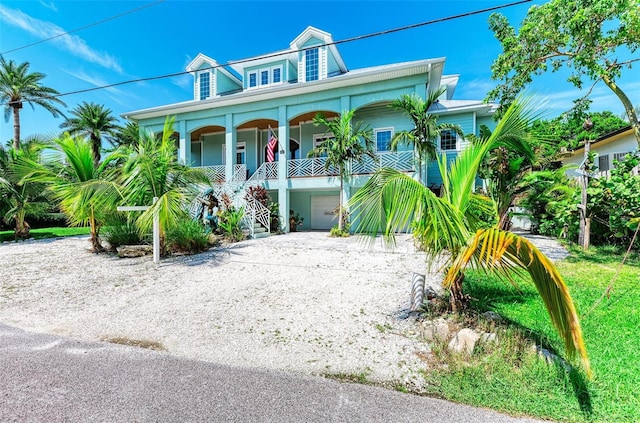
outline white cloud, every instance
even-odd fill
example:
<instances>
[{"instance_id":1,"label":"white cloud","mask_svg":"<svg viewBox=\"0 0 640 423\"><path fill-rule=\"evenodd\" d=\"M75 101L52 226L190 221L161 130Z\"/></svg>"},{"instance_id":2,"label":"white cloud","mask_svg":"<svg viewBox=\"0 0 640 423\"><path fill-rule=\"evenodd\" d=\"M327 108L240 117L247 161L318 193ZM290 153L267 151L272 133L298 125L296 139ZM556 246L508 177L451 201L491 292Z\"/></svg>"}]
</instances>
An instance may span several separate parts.
<instances>
[{"instance_id":1,"label":"white cloud","mask_svg":"<svg viewBox=\"0 0 640 423\"><path fill-rule=\"evenodd\" d=\"M58 8L57 7L53 1L47 2L43 1L45 0L40 0L39 3L44 7L55 12L58 12Z\"/></svg>"},{"instance_id":2,"label":"white cloud","mask_svg":"<svg viewBox=\"0 0 640 423\"><path fill-rule=\"evenodd\" d=\"M107 88L102 89L110 94L109 97L115 102L126 107L131 107L129 103L123 100L128 99L137 99L137 97L130 92L114 87L107 87ZM101 87L110 84L106 81L98 76L93 76L81 71L73 71L61 69L66 73L78 79L97 87Z\"/></svg>"},{"instance_id":3,"label":"white cloud","mask_svg":"<svg viewBox=\"0 0 640 423\"><path fill-rule=\"evenodd\" d=\"M111 70L122 73L122 69L116 58L106 53L97 51L93 49L81 38L75 35L65 34L46 42L57 45L61 49L66 51L85 60ZM20 28L29 33L41 39L45 39L64 34L66 30L52 23L33 18L19 10L15 9L11 9L0 5L0 20L12 26Z\"/></svg>"}]
</instances>

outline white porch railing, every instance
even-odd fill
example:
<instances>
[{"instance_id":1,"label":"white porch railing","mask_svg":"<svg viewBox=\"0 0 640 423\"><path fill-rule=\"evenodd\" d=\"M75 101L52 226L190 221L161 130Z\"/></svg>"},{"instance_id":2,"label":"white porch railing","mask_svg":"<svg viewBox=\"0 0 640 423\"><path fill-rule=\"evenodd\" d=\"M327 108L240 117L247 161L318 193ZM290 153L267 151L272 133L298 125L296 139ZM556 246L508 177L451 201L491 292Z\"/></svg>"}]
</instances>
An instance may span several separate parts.
<instances>
[{"instance_id":1,"label":"white porch railing","mask_svg":"<svg viewBox=\"0 0 640 423\"><path fill-rule=\"evenodd\" d=\"M259 167L253 175L249 178L247 182L259 181L273 179L278 179L278 162L265 162Z\"/></svg>"},{"instance_id":2,"label":"white porch railing","mask_svg":"<svg viewBox=\"0 0 640 423\"><path fill-rule=\"evenodd\" d=\"M242 182L246 181L247 177L247 172L246 165L244 164L238 164L234 165L234 172L232 177L232 181L242 181Z\"/></svg>"},{"instance_id":3,"label":"white porch railing","mask_svg":"<svg viewBox=\"0 0 640 423\"><path fill-rule=\"evenodd\" d=\"M249 230L253 239L255 236L255 231L254 222L258 222L265 228L268 233L270 233L270 224L271 214L268 208L251 196L247 195L242 199L244 200L245 214L243 218L244 224Z\"/></svg>"},{"instance_id":4,"label":"white porch railing","mask_svg":"<svg viewBox=\"0 0 640 423\"><path fill-rule=\"evenodd\" d=\"M209 179L211 181L215 183L221 183L225 181L225 165L217 165L213 166L203 166L197 167L203 170Z\"/></svg>"},{"instance_id":5,"label":"white porch railing","mask_svg":"<svg viewBox=\"0 0 640 423\"><path fill-rule=\"evenodd\" d=\"M327 169L325 168L326 158L324 157L317 158L312 158L288 160L287 165L287 178L304 177L331 176L338 175L338 170L336 166L331 166Z\"/></svg>"},{"instance_id":6,"label":"white porch railing","mask_svg":"<svg viewBox=\"0 0 640 423\"><path fill-rule=\"evenodd\" d=\"M414 171L413 151L401 151L399 152L389 152L376 154L376 159L367 156L360 162L353 161L351 171L352 174L371 174L383 167L390 168L400 171Z\"/></svg>"}]
</instances>

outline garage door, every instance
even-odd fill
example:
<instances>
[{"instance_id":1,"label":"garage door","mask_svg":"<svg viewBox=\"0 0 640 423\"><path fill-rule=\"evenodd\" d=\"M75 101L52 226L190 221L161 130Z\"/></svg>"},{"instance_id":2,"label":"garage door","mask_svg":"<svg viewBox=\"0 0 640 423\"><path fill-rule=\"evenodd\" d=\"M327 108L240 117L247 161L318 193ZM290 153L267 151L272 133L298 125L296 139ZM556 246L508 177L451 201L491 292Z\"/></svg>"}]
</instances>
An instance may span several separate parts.
<instances>
[{"instance_id":1,"label":"garage door","mask_svg":"<svg viewBox=\"0 0 640 423\"><path fill-rule=\"evenodd\" d=\"M337 219L334 215L334 211L338 206L339 202L339 198L338 194L333 196L311 196L311 229L319 229L328 230L337 224Z\"/></svg>"}]
</instances>

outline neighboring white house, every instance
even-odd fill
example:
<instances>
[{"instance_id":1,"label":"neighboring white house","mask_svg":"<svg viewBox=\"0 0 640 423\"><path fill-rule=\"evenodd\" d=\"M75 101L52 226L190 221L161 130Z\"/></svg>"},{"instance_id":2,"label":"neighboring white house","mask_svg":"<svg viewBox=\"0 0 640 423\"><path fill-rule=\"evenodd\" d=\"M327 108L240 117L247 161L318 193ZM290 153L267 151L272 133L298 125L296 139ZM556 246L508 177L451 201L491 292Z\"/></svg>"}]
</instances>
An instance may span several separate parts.
<instances>
[{"instance_id":1,"label":"neighboring white house","mask_svg":"<svg viewBox=\"0 0 640 423\"><path fill-rule=\"evenodd\" d=\"M610 171L614 168L614 160L622 161L626 154L634 152L638 150L638 145L634 135L633 127L629 126L604 135L591 143L591 151L596 153L595 164L598 168L596 175L604 177L610 177ZM584 146L570 152L571 156L563 160L563 164L575 164L577 167L566 172L569 177L576 177L580 174L576 172L584 160ZM637 166L634 174L638 174Z\"/></svg>"}]
</instances>

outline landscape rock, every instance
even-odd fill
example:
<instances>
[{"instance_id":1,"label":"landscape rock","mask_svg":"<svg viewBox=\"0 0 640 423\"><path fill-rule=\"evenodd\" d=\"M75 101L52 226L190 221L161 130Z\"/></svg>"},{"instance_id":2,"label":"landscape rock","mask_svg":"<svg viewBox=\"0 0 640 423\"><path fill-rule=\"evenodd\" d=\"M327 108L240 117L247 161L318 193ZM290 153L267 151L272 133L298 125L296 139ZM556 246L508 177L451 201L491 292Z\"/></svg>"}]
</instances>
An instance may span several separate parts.
<instances>
[{"instance_id":1,"label":"landscape rock","mask_svg":"<svg viewBox=\"0 0 640 423\"><path fill-rule=\"evenodd\" d=\"M473 330L468 328L464 328L459 331L453 338L448 345L448 347L451 351L459 353L466 352L469 354L472 354L476 344L482 335Z\"/></svg>"},{"instance_id":2,"label":"landscape rock","mask_svg":"<svg viewBox=\"0 0 640 423\"><path fill-rule=\"evenodd\" d=\"M449 325L445 320L440 318L435 320L431 321L422 322L422 328L423 338L427 341L434 341L439 340L444 341L448 339L450 334Z\"/></svg>"},{"instance_id":3,"label":"landscape rock","mask_svg":"<svg viewBox=\"0 0 640 423\"><path fill-rule=\"evenodd\" d=\"M426 286L424 290L424 297L429 300L431 300L439 297L439 295L436 290L432 287L430 286Z\"/></svg>"},{"instance_id":4,"label":"landscape rock","mask_svg":"<svg viewBox=\"0 0 640 423\"><path fill-rule=\"evenodd\" d=\"M149 245L124 245L116 248L119 257L124 258L129 258L145 256L145 255L153 253L153 247Z\"/></svg>"}]
</instances>

